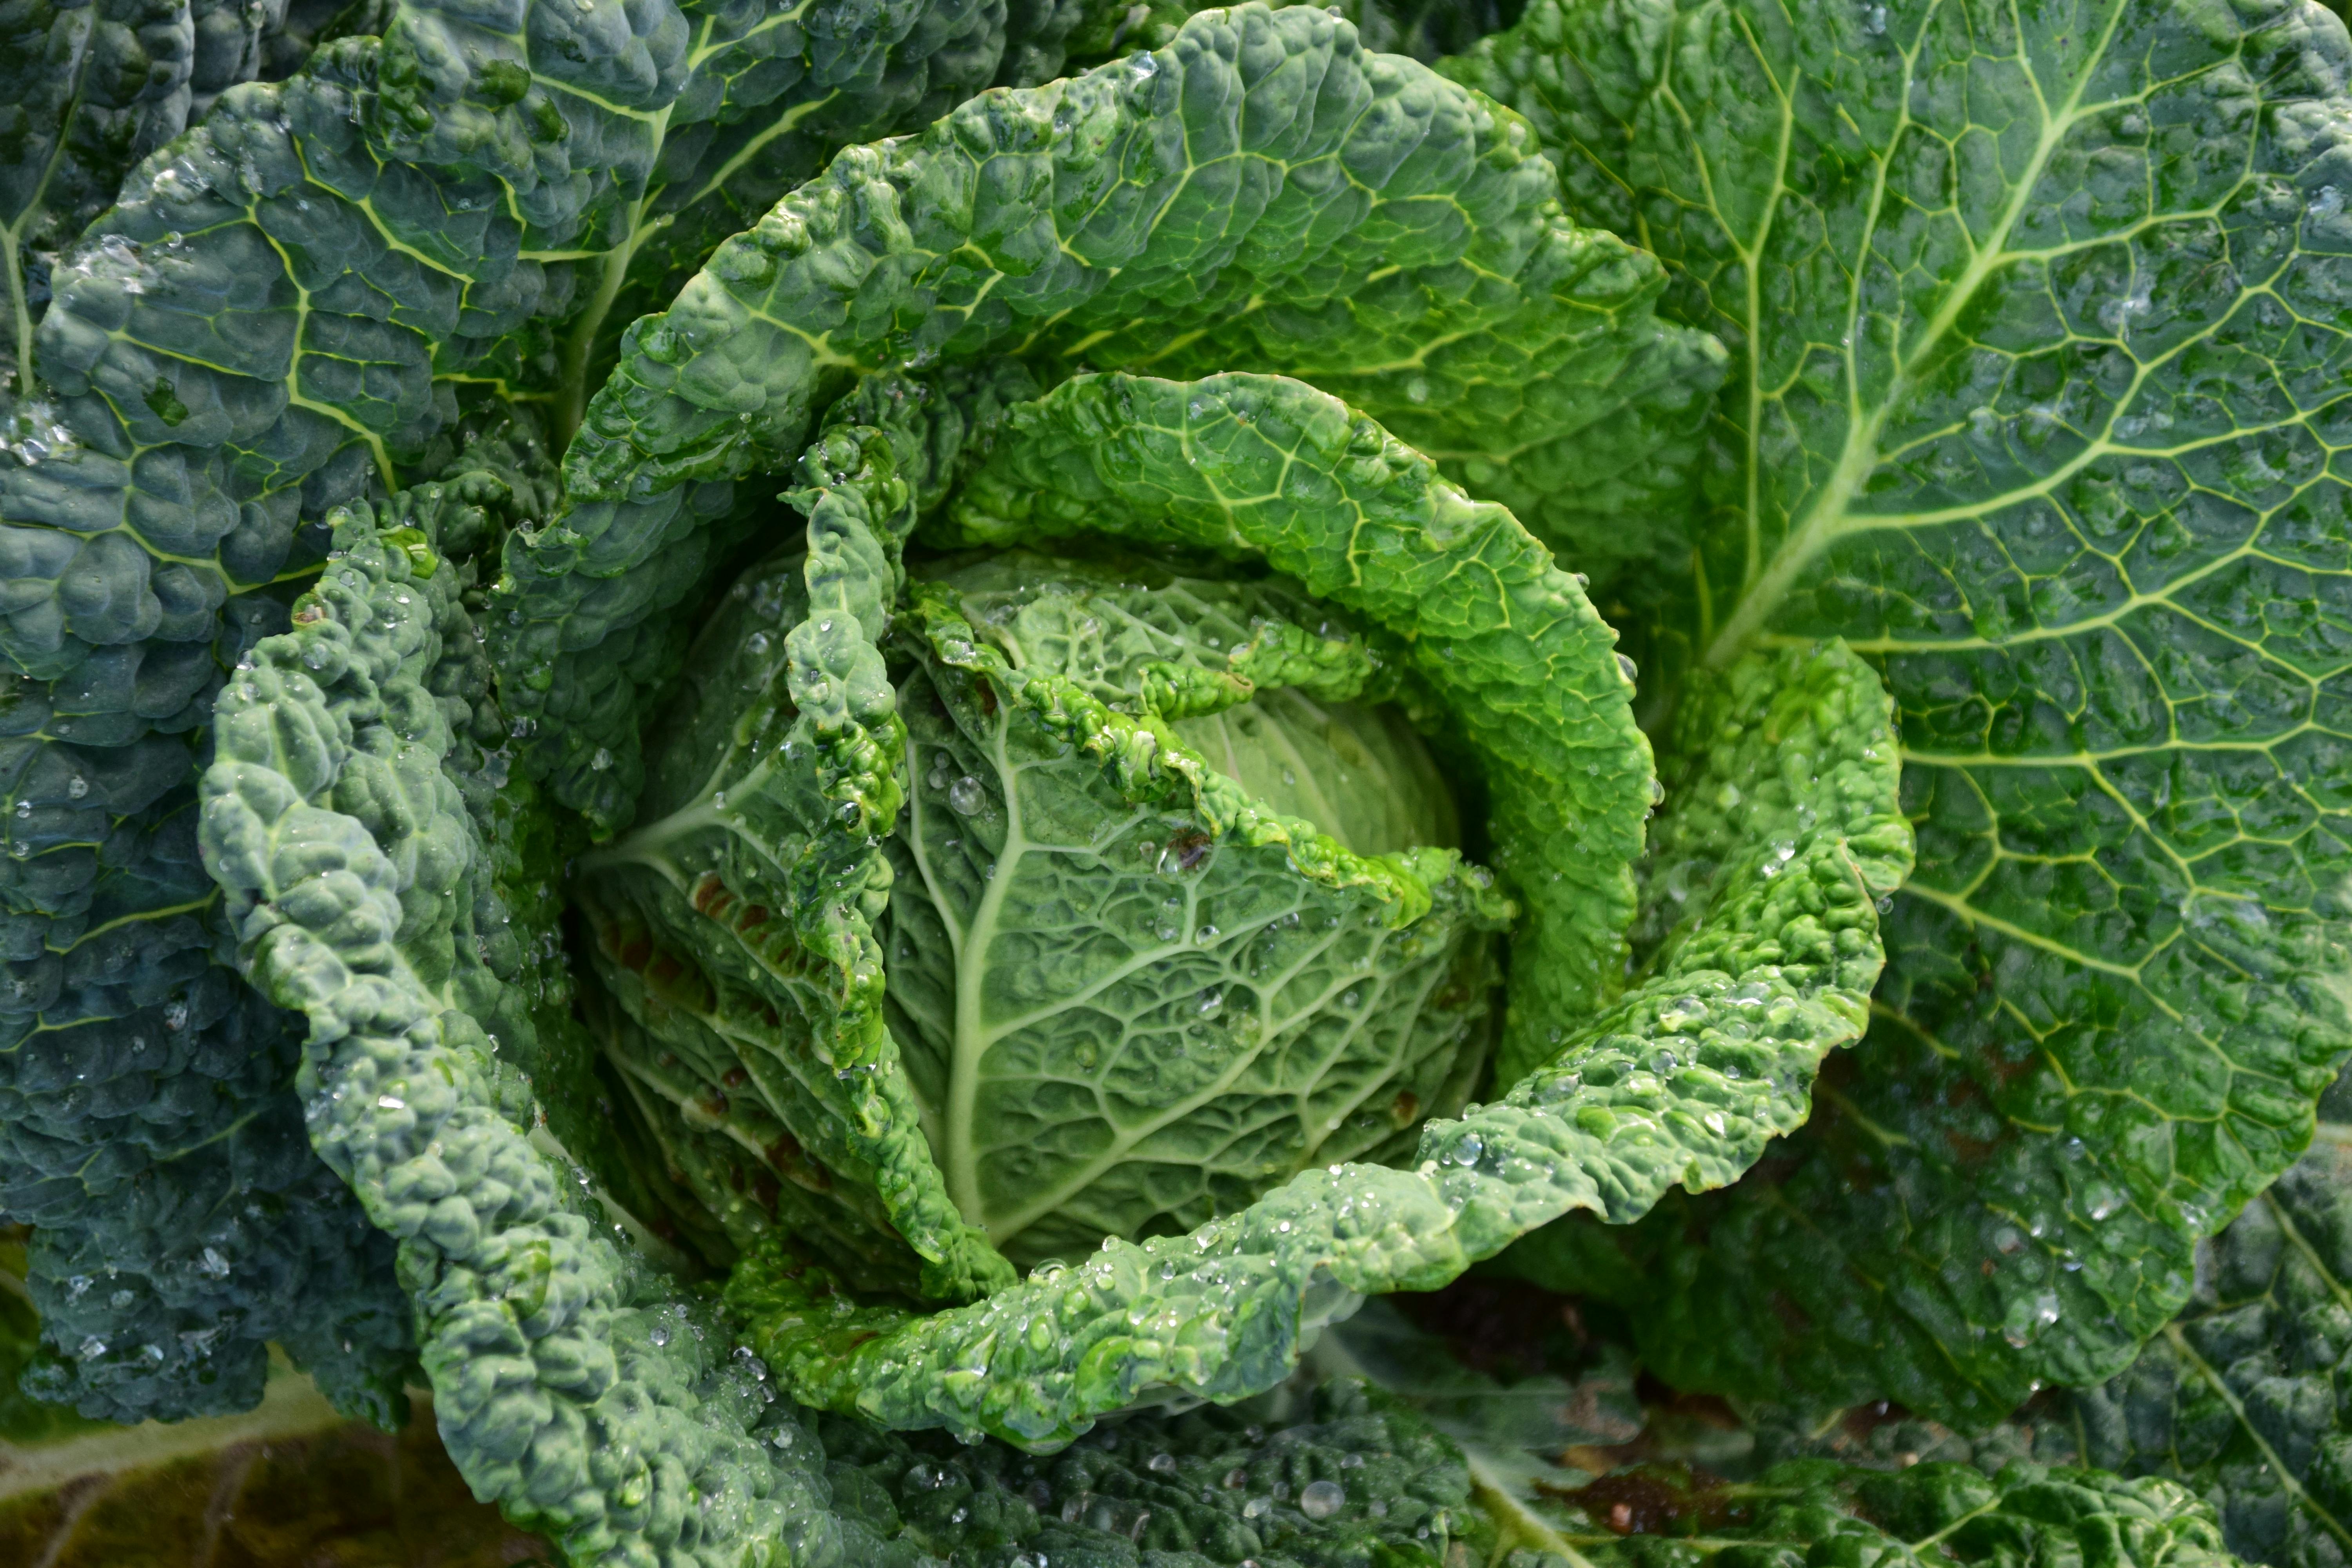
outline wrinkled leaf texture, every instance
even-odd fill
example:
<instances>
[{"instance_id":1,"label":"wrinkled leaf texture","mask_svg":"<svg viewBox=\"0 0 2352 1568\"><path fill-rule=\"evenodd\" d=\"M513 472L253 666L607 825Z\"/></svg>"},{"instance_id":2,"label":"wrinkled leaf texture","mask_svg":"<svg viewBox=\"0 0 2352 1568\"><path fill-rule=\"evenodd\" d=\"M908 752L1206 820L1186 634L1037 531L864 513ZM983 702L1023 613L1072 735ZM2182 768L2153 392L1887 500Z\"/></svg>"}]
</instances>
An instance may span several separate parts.
<instances>
[{"instance_id":1,"label":"wrinkled leaf texture","mask_svg":"<svg viewBox=\"0 0 2352 1568\"><path fill-rule=\"evenodd\" d=\"M238 1407L259 1394L263 1341L286 1337L309 1362L357 1357L331 1381L389 1418L407 1347L381 1249L301 1148L299 1109L282 1091L297 1048L280 1018L236 981L193 841L190 783L218 683L318 566L331 508L436 475L478 437L531 449L536 424L564 431L624 313L674 285L719 237L817 166L835 144L925 121L1006 69L1050 70L1077 7L783 5L511 5L493 14L401 4L326 16L318 5L14 6L5 16L10 91L0 115L0 232L11 291L5 334L16 395L0 458L0 653L10 668L0 766L10 854L0 865L11 1110L0 1173L10 1212L42 1225L33 1271L56 1346L48 1394L118 1417ZM480 555L518 516L546 516L552 487L469 459L492 536L467 546ZM108 1268L125 1277L95 1296L68 1283ZM324 38L293 79L221 94L238 80L283 75ZM132 168L219 99L193 133ZM482 705L475 727L495 737L497 708Z\"/></svg>"},{"instance_id":2,"label":"wrinkled leaf texture","mask_svg":"<svg viewBox=\"0 0 2352 1568\"><path fill-rule=\"evenodd\" d=\"M1880 1398L1974 1423L1998 1417L2041 1383L2085 1384L2114 1373L2188 1298L2193 1248L2294 1159L2344 1046L2347 518L2344 444L2352 51L2335 16L2307 4L1795 5L1546 0L1451 69L1527 112L1561 169L1570 208L1652 248L1675 276L1662 310L1719 333L1735 363L1714 416L1705 515L1686 569L1650 614L1652 673L1717 668L1782 641L1838 635L1881 670L1899 710L1905 809L1919 831L1919 869L1894 902L1870 1041L1769 1172L1727 1199L1678 1207L1630 1244L1651 1282L1632 1286L1645 1359L1681 1386ZM1523 1261L1555 1283L1606 1278L1603 1237L1563 1230Z\"/></svg>"}]
</instances>

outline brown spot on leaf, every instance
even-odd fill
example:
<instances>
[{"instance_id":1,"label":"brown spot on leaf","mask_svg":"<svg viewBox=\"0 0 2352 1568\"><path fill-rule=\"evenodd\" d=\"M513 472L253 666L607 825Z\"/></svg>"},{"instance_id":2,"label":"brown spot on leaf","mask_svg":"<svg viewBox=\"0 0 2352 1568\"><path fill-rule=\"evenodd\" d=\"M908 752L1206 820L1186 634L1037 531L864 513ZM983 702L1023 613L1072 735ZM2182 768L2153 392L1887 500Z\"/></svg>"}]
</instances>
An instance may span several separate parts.
<instances>
[{"instance_id":1,"label":"brown spot on leaf","mask_svg":"<svg viewBox=\"0 0 2352 1568\"><path fill-rule=\"evenodd\" d=\"M1210 836L1196 830L1188 830L1174 837L1168 844L1168 853L1181 871L1191 872L1206 858L1213 847L1213 840Z\"/></svg>"},{"instance_id":2,"label":"brown spot on leaf","mask_svg":"<svg viewBox=\"0 0 2352 1568\"><path fill-rule=\"evenodd\" d=\"M1614 1471L1574 1490L1556 1493L1580 1506L1593 1521L1617 1534L1696 1535L1739 1521L1746 1510L1732 1489L1718 1478L1682 1464L1654 1463Z\"/></svg>"}]
</instances>

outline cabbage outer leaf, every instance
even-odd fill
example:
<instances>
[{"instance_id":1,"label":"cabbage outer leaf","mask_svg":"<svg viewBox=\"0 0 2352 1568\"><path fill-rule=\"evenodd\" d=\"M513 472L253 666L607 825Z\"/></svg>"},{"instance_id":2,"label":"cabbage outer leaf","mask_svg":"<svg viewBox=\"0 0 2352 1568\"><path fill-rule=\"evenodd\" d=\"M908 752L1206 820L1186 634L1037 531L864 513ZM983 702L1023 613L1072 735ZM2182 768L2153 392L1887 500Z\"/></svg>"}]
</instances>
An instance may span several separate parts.
<instances>
[{"instance_id":1,"label":"cabbage outer leaf","mask_svg":"<svg viewBox=\"0 0 2352 1568\"><path fill-rule=\"evenodd\" d=\"M34 395L33 331L46 310L56 257L106 205L130 166L184 128L195 42L192 19L184 0L117 0L105 5L16 6L0 27L0 100L8 105L0 152L0 277L5 277L6 310L0 317L0 413L10 416L0 439L12 445L34 434L35 421L14 405Z\"/></svg>"},{"instance_id":2,"label":"cabbage outer leaf","mask_svg":"<svg viewBox=\"0 0 2352 1568\"><path fill-rule=\"evenodd\" d=\"M2213 1501L2231 1549L2250 1561L2287 1568L2336 1561L2352 1541L2352 1437L2339 1399L2343 1325L2352 1294L2352 1130L2330 1118L2304 1158L2206 1247L2190 1304L2118 1377L2074 1395L2070 1413L2082 1462L2129 1473L2174 1478Z\"/></svg>"},{"instance_id":3,"label":"cabbage outer leaf","mask_svg":"<svg viewBox=\"0 0 2352 1568\"><path fill-rule=\"evenodd\" d=\"M1515 33L1482 44L1458 73L1528 112L1561 166L1571 208L1653 248L1675 275L1667 310L1724 337L1736 368L1717 405L1708 517L1689 582L1654 640L1711 669L1789 640L1840 636L1880 668L1900 712L1906 809L1918 826L1919 869L1893 906L1871 1049L1770 1182L1669 1226L1639 1318L1644 1358L1675 1385L1899 1403L1979 1425L2046 1382L2079 1384L2113 1373L2187 1299L2192 1247L2292 1162L2347 1042L2346 644L2346 290L2352 286L2352 48L2332 14L2288 0L2219 7L2166 0L1759 5L1743 0L1538 0Z\"/></svg>"},{"instance_id":4,"label":"cabbage outer leaf","mask_svg":"<svg viewBox=\"0 0 2352 1568\"><path fill-rule=\"evenodd\" d=\"M574 1562L667 1563L723 1568L821 1558L830 1523L803 1479L780 1468L749 1431L769 1402L706 1309L647 1269L641 1247L582 1192L585 1175L535 1119L528 1093L480 1028L497 986L478 957L480 837L446 760L456 745L446 709L430 688L436 668L473 643L452 571L419 531L383 530L365 508L341 518L329 572L295 606L293 631L262 642L223 694L215 717L216 760L203 776L205 856L231 898L248 973L278 1003L311 1022L300 1086L314 1146L351 1185L376 1225L398 1239L441 1433L467 1481L520 1524L552 1534Z\"/></svg>"}]
</instances>

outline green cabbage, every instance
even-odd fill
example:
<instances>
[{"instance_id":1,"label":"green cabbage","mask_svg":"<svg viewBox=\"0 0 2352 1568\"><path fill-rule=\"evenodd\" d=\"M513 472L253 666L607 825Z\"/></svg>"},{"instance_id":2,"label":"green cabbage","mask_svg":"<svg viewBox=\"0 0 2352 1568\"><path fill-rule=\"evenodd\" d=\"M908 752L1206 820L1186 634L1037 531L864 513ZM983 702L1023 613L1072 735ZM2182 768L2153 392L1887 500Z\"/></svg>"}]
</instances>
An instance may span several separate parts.
<instances>
[{"instance_id":1,"label":"green cabbage","mask_svg":"<svg viewBox=\"0 0 2352 1568\"><path fill-rule=\"evenodd\" d=\"M1245 1549L1203 1466L1261 1439L1176 1412L1280 1398L1318 1338L1371 1296L1442 1289L1486 1259L1588 1293L1682 1386L1992 1418L2041 1382L2109 1377L2189 1296L2193 1247L2294 1159L2346 1045L2335 663L2340 192L2352 44L2293 0L2117 0L2088 11L1552 0L1486 9L404 0L335 20L184 12L186 105L160 33L108 93L37 92L1 137L18 393L0 457L0 1203L36 1229L28 1288L48 1350L23 1385L110 1416L220 1409L261 1394L264 1344L282 1342L343 1405L394 1420L412 1374L464 1479L576 1562L685 1568ZM2203 1555L2205 1512L2161 1484L1791 1471L1696 1552ZM1299 1561L1387 1563L1474 1542L1572 1561L1610 1543L1472 1485L1492 1532L1417 1513L1428 1538L1319 1492ZM1341 1388L1293 1439L1286 1487L1422 1440ZM1044 1456L1102 1484L1024 1503ZM230 75L194 130L123 170Z\"/></svg>"}]
</instances>

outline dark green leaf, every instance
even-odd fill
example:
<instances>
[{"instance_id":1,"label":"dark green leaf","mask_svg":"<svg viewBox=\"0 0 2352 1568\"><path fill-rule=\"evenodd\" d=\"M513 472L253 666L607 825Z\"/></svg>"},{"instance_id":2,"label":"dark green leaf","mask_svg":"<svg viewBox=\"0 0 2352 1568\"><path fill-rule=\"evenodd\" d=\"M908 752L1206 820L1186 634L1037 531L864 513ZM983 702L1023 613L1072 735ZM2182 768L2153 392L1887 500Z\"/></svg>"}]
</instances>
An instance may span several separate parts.
<instances>
[{"instance_id":1,"label":"dark green leaf","mask_svg":"<svg viewBox=\"0 0 2352 1568\"><path fill-rule=\"evenodd\" d=\"M1732 348L1696 565L1642 635L1666 700L1675 668L1716 669L1785 639L1840 636L1880 668L1899 710L1906 810L1919 829L1919 868L1893 906L1872 1040L1785 1159L1737 1196L1660 1216L1639 1316L1646 1360L1684 1386L1879 1397L1979 1423L2010 1410L2039 1382L2086 1382L2114 1372L2188 1297L2191 1248L2294 1160L2346 1044L2347 753L2342 704L2352 535L2339 467L2352 239L2340 193L2352 184L2352 49L2334 16L2294 0L2219 8L2177 0L1752 4L1746 0L1538 0L1515 31L1483 43L1458 73L1526 110L1559 163L1572 209L1653 247L1675 275L1665 308Z\"/></svg>"}]
</instances>

